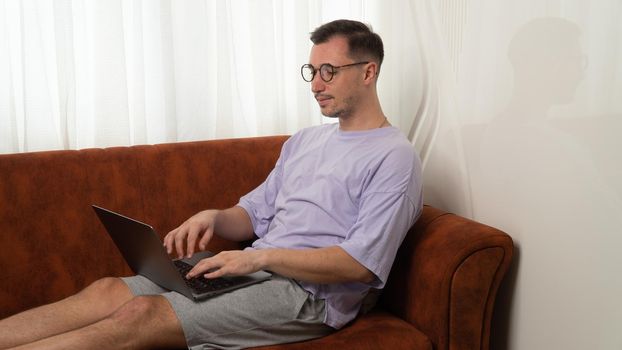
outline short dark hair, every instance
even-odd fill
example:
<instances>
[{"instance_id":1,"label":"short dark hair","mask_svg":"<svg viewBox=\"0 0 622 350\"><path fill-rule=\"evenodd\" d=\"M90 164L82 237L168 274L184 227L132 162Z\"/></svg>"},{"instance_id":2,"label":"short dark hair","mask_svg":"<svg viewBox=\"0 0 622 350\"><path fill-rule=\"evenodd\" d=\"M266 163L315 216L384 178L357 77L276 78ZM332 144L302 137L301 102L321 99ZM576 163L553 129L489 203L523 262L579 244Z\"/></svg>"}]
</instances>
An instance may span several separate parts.
<instances>
[{"instance_id":1,"label":"short dark hair","mask_svg":"<svg viewBox=\"0 0 622 350\"><path fill-rule=\"evenodd\" d=\"M383 42L379 35L373 32L370 26L357 21L341 19L326 23L317 28L311 34L310 39L315 45L324 43L336 36L343 36L347 39L349 48L349 56L355 59L360 59L370 57L377 61L379 69L381 65L384 57Z\"/></svg>"}]
</instances>

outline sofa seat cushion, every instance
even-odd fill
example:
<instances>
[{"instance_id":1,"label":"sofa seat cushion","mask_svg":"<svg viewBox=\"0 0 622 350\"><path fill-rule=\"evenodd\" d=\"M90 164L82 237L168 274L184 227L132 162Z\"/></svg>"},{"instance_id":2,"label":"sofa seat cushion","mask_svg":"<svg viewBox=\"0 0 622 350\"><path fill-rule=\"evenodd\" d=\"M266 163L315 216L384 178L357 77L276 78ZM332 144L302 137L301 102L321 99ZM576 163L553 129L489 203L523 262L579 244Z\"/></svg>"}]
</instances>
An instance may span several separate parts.
<instances>
[{"instance_id":1,"label":"sofa seat cushion","mask_svg":"<svg viewBox=\"0 0 622 350\"><path fill-rule=\"evenodd\" d=\"M376 310L360 317L347 326L328 336L310 341L254 348L256 350L286 350L337 349L390 349L433 350L432 344L426 335L407 322L387 312Z\"/></svg>"}]
</instances>

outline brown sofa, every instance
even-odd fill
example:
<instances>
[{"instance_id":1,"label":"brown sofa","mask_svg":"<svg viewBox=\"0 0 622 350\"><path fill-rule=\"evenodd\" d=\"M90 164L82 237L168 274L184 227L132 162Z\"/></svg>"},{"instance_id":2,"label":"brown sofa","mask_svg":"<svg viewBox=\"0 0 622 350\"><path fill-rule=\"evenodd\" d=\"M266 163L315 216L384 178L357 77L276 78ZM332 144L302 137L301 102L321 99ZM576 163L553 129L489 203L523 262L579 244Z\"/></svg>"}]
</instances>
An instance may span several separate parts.
<instances>
[{"instance_id":1,"label":"brown sofa","mask_svg":"<svg viewBox=\"0 0 622 350\"><path fill-rule=\"evenodd\" d=\"M126 275L131 273L90 208L90 204L98 204L152 224L163 235L194 213L205 208L224 208L235 204L240 196L261 183L275 163L285 136L266 137L71 151L58 151L0 155L0 267L0 317L62 298L76 292L100 277ZM499 230L428 206L407 236L399 252L387 286L374 310L358 318L343 329L325 338L307 342L268 347L263 349L487 349L496 291L511 261L513 246L510 237ZM236 243L215 239L209 248L216 251L239 248Z\"/></svg>"}]
</instances>

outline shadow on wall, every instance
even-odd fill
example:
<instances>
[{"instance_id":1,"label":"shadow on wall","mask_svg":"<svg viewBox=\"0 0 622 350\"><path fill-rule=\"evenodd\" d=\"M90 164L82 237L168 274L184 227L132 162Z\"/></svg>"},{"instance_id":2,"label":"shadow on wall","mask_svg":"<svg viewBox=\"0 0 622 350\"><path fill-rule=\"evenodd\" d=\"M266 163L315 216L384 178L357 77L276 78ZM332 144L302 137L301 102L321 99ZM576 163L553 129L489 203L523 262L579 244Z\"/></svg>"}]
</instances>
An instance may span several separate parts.
<instances>
[{"instance_id":1,"label":"shadow on wall","mask_svg":"<svg viewBox=\"0 0 622 350\"><path fill-rule=\"evenodd\" d=\"M622 231L622 224L616 213L621 207L619 197L610 188L594 162L590 148L575 135L561 128L548 117L551 108L574 101L577 88L583 79L587 65L587 56L583 53L580 42L581 30L576 24L562 18L539 18L528 22L519 29L509 44L508 57L515 73L512 96L506 108L485 128L471 128L463 134L468 150L467 159L471 180L475 218L504 230L514 238L517 249L516 259L499 293L493 324L491 349L550 347L573 349L594 348L594 338L613 330L613 325L599 320L611 319L617 312L604 304L593 301L614 298L620 291L620 280L606 278L607 271L620 263L613 248L616 234ZM512 339L515 329L520 329L520 339Z\"/></svg>"}]
</instances>

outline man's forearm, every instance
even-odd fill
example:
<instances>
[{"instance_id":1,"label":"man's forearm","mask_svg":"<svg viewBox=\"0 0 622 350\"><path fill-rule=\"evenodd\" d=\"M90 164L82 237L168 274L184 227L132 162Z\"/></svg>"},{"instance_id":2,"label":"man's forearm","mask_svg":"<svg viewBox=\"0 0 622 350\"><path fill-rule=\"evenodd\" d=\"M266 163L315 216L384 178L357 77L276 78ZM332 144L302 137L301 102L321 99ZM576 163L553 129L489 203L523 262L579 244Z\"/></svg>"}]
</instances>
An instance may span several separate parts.
<instances>
[{"instance_id":1,"label":"man's forearm","mask_svg":"<svg viewBox=\"0 0 622 350\"><path fill-rule=\"evenodd\" d=\"M272 249L258 250L259 258L261 262L262 268L287 277L314 283L329 283L354 282L371 283L375 278L374 274L349 255L349 254L340 247L334 246L325 248L297 250L287 249Z\"/></svg>"},{"instance_id":2,"label":"man's forearm","mask_svg":"<svg viewBox=\"0 0 622 350\"><path fill-rule=\"evenodd\" d=\"M306 282L327 284L331 283L354 282L370 283L374 281L375 275L341 248L337 246L332 246L323 248L307 249L281 249L277 248L241 251L237 250L229 251L224 251L212 257L204 259L195 266L187 277L195 277L203 273L208 278L214 278L226 275L240 275L262 270L268 270L284 276ZM214 233L223 238L234 241L242 241L252 239L254 235L251 219L244 208L236 206L228 209L216 211L214 218Z\"/></svg>"}]
</instances>

